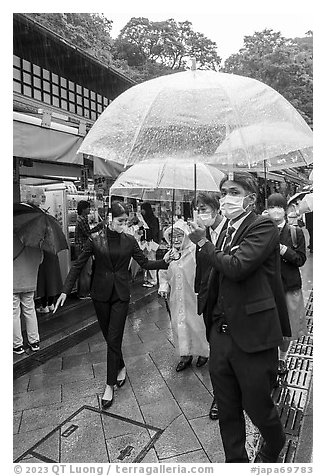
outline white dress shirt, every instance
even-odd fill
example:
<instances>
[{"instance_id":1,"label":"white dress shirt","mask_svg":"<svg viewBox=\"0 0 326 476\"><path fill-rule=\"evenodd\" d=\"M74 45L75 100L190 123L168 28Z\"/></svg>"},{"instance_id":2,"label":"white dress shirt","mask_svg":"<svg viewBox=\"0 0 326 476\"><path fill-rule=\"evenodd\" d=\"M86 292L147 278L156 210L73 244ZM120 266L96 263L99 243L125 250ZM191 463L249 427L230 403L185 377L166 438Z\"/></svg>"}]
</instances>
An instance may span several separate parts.
<instances>
[{"instance_id":1,"label":"white dress shirt","mask_svg":"<svg viewBox=\"0 0 326 476\"><path fill-rule=\"evenodd\" d=\"M209 227L210 237L211 235L211 240L215 247L217 241L219 237L223 227L227 219L225 218L227 217L223 217L222 220L214 230L212 227Z\"/></svg>"}]
</instances>

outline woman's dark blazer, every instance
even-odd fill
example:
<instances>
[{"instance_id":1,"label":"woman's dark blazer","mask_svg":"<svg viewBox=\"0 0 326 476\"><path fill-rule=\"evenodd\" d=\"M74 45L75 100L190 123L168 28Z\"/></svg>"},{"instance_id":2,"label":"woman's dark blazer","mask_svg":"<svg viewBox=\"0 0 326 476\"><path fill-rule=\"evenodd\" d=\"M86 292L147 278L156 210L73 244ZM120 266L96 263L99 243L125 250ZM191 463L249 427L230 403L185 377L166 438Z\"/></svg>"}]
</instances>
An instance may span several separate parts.
<instances>
[{"instance_id":1,"label":"woman's dark blazer","mask_svg":"<svg viewBox=\"0 0 326 476\"><path fill-rule=\"evenodd\" d=\"M280 234L280 243L287 246L287 250L281 257L281 274L283 286L285 292L294 290L301 289L302 283L299 267L303 266L306 261L306 247L305 238L302 230L298 227L294 227L296 234L296 248L294 245L291 236L290 225L285 224Z\"/></svg>"},{"instance_id":2,"label":"woman's dark blazer","mask_svg":"<svg viewBox=\"0 0 326 476\"><path fill-rule=\"evenodd\" d=\"M107 226L101 231L87 240L82 252L72 266L63 287L63 292L68 294L72 291L73 286L88 258L93 255L95 257L94 270L90 294L93 299L104 302L109 301L114 287L121 301L128 301L130 298L130 290L129 276L128 267L132 256L142 268L149 269L168 269L168 264L163 260L148 260L140 248L135 238L131 235L123 233L120 234L120 243L121 253L114 267L110 255L110 250L107 235Z\"/></svg>"}]
</instances>

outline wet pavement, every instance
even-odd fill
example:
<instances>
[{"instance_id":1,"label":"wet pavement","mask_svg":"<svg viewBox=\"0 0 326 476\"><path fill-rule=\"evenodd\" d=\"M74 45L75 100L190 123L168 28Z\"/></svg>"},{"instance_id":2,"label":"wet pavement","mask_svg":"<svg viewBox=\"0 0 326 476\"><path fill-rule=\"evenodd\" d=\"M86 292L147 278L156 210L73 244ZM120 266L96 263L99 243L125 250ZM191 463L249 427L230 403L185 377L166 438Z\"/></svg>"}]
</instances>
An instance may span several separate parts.
<instances>
[{"instance_id":1,"label":"wet pavement","mask_svg":"<svg viewBox=\"0 0 326 476\"><path fill-rule=\"evenodd\" d=\"M163 301L156 296L156 290L136 289L134 302L127 319L123 345L123 351L127 369L127 384L115 391L115 399L110 411L100 411L100 400L105 386L106 370L106 345L97 325L91 303L62 312L62 321L74 314L72 327L62 327L56 336L54 319L48 321L52 324L43 330L44 344L49 350L16 360L16 374L14 380L14 462L77 462L81 463L132 462L153 463L157 462L214 463L225 462L218 422L209 419L208 414L212 399L212 389L207 365L198 369L194 364L181 373L174 372L178 359L175 353L170 322ZM312 377L312 257L310 254L302 271L309 334L290 347L288 359L290 370L286 380L274 392L274 398L279 408L287 436L287 443L280 457L280 462L310 462L312 453L307 446L312 445L312 401L311 397ZM247 449L252 460L260 444L258 432L247 417ZM81 322L86 331L78 336L76 314L85 316ZM302 460L300 445L304 445L306 461ZM60 342L66 339L68 344L60 349ZM146 292L146 298L136 300ZM68 338L75 333L75 341Z\"/></svg>"}]
</instances>

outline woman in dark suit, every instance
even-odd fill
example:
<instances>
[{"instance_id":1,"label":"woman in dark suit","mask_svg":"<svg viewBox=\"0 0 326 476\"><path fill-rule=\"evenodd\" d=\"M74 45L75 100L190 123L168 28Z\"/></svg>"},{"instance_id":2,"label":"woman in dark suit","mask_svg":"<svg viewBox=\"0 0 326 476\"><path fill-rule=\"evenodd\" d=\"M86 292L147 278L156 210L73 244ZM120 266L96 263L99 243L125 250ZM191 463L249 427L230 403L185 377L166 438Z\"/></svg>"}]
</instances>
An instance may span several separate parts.
<instances>
[{"instance_id":1,"label":"woman in dark suit","mask_svg":"<svg viewBox=\"0 0 326 476\"><path fill-rule=\"evenodd\" d=\"M64 303L83 267L91 255L95 257L94 266L94 271L90 294L93 302L98 320L104 337L107 343L107 385L101 402L103 409L109 408L113 401L115 383L119 388L125 383L126 371L121 349L124 328L130 300L130 292L128 267L132 256L140 266L146 269L167 269L171 259L169 251L162 260L152 261L148 260L140 249L135 238L123 232L128 219L127 209L122 202L113 202L111 207L112 215L112 222L96 235L88 239L81 254L73 264L64 284L63 291L56 304L55 310Z\"/></svg>"},{"instance_id":2,"label":"woman in dark suit","mask_svg":"<svg viewBox=\"0 0 326 476\"><path fill-rule=\"evenodd\" d=\"M267 211L269 215L275 222L279 229L280 239L281 275L284 290L286 299L291 328L291 336L284 338L283 342L279 347L279 364L278 375L284 375L287 373L286 356L291 341L299 338L307 333L307 329L305 319L305 313L304 302L302 292L302 280L299 268L306 262L306 247L304 234L300 227L293 225L289 225L286 220L287 201L283 195L279 193L274 193L268 197L267 204Z\"/></svg>"}]
</instances>

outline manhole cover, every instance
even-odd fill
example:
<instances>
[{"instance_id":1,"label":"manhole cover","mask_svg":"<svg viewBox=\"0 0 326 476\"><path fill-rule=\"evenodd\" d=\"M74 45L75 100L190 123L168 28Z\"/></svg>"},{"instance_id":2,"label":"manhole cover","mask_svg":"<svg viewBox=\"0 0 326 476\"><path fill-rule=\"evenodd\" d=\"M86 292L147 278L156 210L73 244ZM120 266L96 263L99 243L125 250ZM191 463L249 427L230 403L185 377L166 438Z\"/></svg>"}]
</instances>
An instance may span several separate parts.
<instances>
[{"instance_id":1,"label":"manhole cover","mask_svg":"<svg viewBox=\"0 0 326 476\"><path fill-rule=\"evenodd\" d=\"M162 433L161 429L106 412L102 412L98 409L85 405L67 419L18 458L15 462L62 463L70 462L97 463L111 462L124 463L136 463L141 461Z\"/></svg>"}]
</instances>

